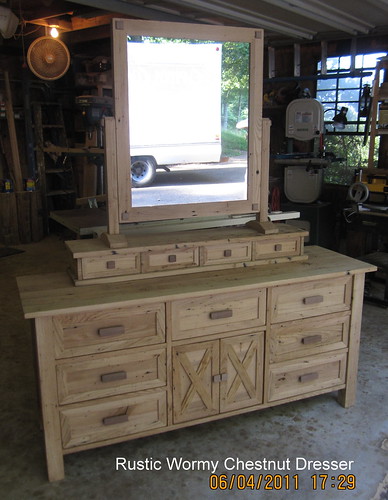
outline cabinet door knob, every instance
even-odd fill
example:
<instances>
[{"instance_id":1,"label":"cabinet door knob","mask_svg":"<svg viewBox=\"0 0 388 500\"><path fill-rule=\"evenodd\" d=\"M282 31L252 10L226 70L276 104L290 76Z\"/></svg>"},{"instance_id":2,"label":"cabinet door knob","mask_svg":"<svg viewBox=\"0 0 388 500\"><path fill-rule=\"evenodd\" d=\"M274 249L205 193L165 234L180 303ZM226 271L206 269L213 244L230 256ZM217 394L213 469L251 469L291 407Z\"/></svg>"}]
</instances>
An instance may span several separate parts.
<instances>
[{"instance_id":1,"label":"cabinet door knob","mask_svg":"<svg viewBox=\"0 0 388 500\"><path fill-rule=\"evenodd\" d=\"M124 326L119 325L121 326L116 326L106 327L98 329L98 335L101 337L111 337L121 335L125 333L125 329Z\"/></svg>"},{"instance_id":2,"label":"cabinet door knob","mask_svg":"<svg viewBox=\"0 0 388 500\"><path fill-rule=\"evenodd\" d=\"M228 374L226 373L222 373L224 374L218 374L213 376L213 379L212 379L214 383L219 383L225 381L227 381L228 377Z\"/></svg>"},{"instance_id":3,"label":"cabinet door knob","mask_svg":"<svg viewBox=\"0 0 388 500\"><path fill-rule=\"evenodd\" d=\"M119 415L107 417L103 418L102 423L103 421L103 425L113 425L121 423L124 423L128 421L128 415L126 414L122 414L124 415Z\"/></svg>"},{"instance_id":4,"label":"cabinet door knob","mask_svg":"<svg viewBox=\"0 0 388 500\"><path fill-rule=\"evenodd\" d=\"M233 311L230 309L225 309L227 310L215 311L211 312L210 315L210 319L213 320L221 319L225 318L229 318L233 316Z\"/></svg>"},{"instance_id":5,"label":"cabinet door knob","mask_svg":"<svg viewBox=\"0 0 388 500\"><path fill-rule=\"evenodd\" d=\"M313 381L317 379L318 379L319 375L317 372L313 372L311 373L304 374L300 376L299 377L299 382L304 383Z\"/></svg>"},{"instance_id":6,"label":"cabinet door knob","mask_svg":"<svg viewBox=\"0 0 388 500\"><path fill-rule=\"evenodd\" d=\"M117 371L119 372L114 372L110 373L102 374L100 378L101 378L101 382L106 383L115 381L124 380L127 378L127 373L124 371Z\"/></svg>"},{"instance_id":7,"label":"cabinet door knob","mask_svg":"<svg viewBox=\"0 0 388 500\"><path fill-rule=\"evenodd\" d=\"M313 344L317 343L322 341L322 335L310 335L312 336L308 336L301 339L301 341L304 345Z\"/></svg>"},{"instance_id":8,"label":"cabinet door knob","mask_svg":"<svg viewBox=\"0 0 388 500\"><path fill-rule=\"evenodd\" d=\"M317 295L315 296L311 296L303 298L303 303L306 305L317 304L323 302L324 299L322 295Z\"/></svg>"}]
</instances>

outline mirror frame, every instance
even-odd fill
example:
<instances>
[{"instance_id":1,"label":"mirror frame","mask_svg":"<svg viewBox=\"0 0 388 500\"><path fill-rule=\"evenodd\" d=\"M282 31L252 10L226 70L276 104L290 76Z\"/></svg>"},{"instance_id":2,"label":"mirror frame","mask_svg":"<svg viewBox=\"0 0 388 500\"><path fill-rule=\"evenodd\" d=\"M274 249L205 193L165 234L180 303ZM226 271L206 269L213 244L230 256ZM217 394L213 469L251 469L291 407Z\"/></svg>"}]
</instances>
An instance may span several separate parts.
<instances>
[{"instance_id":1,"label":"mirror frame","mask_svg":"<svg viewBox=\"0 0 388 500\"><path fill-rule=\"evenodd\" d=\"M106 130L106 149L108 208L111 212L111 226L107 232L117 234L120 223L126 223L199 217L225 216L260 212L260 188L262 180L262 149L263 121L262 117L263 31L255 29L196 24L122 19L112 19L112 47L114 110L114 130ZM128 89L127 42L128 36L151 36L173 38L188 38L221 42L244 42L250 44L249 93L247 176L247 199L243 200L135 207L132 206L130 163L130 143L128 101Z\"/></svg>"}]
</instances>

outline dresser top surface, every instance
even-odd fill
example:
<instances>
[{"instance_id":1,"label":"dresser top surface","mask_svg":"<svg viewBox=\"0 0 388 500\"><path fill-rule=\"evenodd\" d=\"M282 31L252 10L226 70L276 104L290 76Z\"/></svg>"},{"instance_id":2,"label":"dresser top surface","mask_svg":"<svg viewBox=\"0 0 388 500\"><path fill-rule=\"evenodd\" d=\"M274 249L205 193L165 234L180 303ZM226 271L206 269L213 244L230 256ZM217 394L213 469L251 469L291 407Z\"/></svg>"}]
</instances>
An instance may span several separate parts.
<instances>
[{"instance_id":1,"label":"dresser top surface","mask_svg":"<svg viewBox=\"0 0 388 500\"><path fill-rule=\"evenodd\" d=\"M290 284L322 278L343 276L349 274L361 274L377 270L374 266L320 247L312 246L305 249L305 254L309 256L307 261L270 264L189 274L159 277L125 282L88 285L77 288L66 273L59 273L23 276L17 278L20 296L25 317L30 318L44 317L58 314L107 309L113 307L123 307L129 304L142 304L151 302L204 295L209 293L238 291L242 289Z\"/></svg>"}]
</instances>

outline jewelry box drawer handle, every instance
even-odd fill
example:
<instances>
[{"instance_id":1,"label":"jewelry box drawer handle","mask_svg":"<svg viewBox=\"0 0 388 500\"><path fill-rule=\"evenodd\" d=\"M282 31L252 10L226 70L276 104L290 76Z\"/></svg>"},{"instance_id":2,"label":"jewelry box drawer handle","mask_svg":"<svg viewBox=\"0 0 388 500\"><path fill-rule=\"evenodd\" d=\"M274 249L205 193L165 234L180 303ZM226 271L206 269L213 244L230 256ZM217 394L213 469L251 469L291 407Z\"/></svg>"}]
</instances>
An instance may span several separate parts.
<instances>
[{"instance_id":1,"label":"jewelry box drawer handle","mask_svg":"<svg viewBox=\"0 0 388 500\"><path fill-rule=\"evenodd\" d=\"M304 374L300 376L299 377L299 382L304 383L310 382L315 380L318 379L319 375L318 372L313 372L311 373Z\"/></svg>"},{"instance_id":2,"label":"jewelry box drawer handle","mask_svg":"<svg viewBox=\"0 0 388 500\"><path fill-rule=\"evenodd\" d=\"M101 382L106 383L117 381L124 380L127 378L127 373L124 371L117 371L119 372L114 372L110 373L102 374L100 378L101 378Z\"/></svg>"},{"instance_id":3,"label":"jewelry box drawer handle","mask_svg":"<svg viewBox=\"0 0 388 500\"><path fill-rule=\"evenodd\" d=\"M275 244L274 249L277 253L277 251L282 251L282 244Z\"/></svg>"},{"instance_id":4,"label":"jewelry box drawer handle","mask_svg":"<svg viewBox=\"0 0 388 500\"><path fill-rule=\"evenodd\" d=\"M324 298L322 295L314 295L316 296L311 296L303 298L303 302L305 305L309 305L316 304L323 302Z\"/></svg>"},{"instance_id":5,"label":"jewelry box drawer handle","mask_svg":"<svg viewBox=\"0 0 388 500\"><path fill-rule=\"evenodd\" d=\"M128 422L128 415L126 414L122 414L124 415L119 415L102 418L104 419L102 421L103 425L113 425Z\"/></svg>"},{"instance_id":6,"label":"jewelry box drawer handle","mask_svg":"<svg viewBox=\"0 0 388 500\"><path fill-rule=\"evenodd\" d=\"M322 341L322 335L310 335L312 336L308 336L301 339L301 341L304 345L308 345L317 343Z\"/></svg>"},{"instance_id":7,"label":"jewelry box drawer handle","mask_svg":"<svg viewBox=\"0 0 388 500\"><path fill-rule=\"evenodd\" d=\"M178 260L177 259L176 255L172 255L174 254L168 256L168 262L170 263L174 263Z\"/></svg>"},{"instance_id":8,"label":"jewelry box drawer handle","mask_svg":"<svg viewBox=\"0 0 388 500\"><path fill-rule=\"evenodd\" d=\"M225 318L229 318L233 316L233 310L229 309L225 309L225 310L211 312L210 315L210 319L213 320L221 319Z\"/></svg>"},{"instance_id":9,"label":"jewelry box drawer handle","mask_svg":"<svg viewBox=\"0 0 388 500\"><path fill-rule=\"evenodd\" d=\"M224 257L231 257L232 255L232 250L230 249L225 249L223 253Z\"/></svg>"},{"instance_id":10,"label":"jewelry box drawer handle","mask_svg":"<svg viewBox=\"0 0 388 500\"><path fill-rule=\"evenodd\" d=\"M115 326L100 328L98 330L98 335L103 338L108 337L112 337L122 335L125 333L125 327L121 325L117 326Z\"/></svg>"},{"instance_id":11,"label":"jewelry box drawer handle","mask_svg":"<svg viewBox=\"0 0 388 500\"><path fill-rule=\"evenodd\" d=\"M115 269L116 265L115 261L107 261L106 264L106 268L109 269Z\"/></svg>"}]
</instances>

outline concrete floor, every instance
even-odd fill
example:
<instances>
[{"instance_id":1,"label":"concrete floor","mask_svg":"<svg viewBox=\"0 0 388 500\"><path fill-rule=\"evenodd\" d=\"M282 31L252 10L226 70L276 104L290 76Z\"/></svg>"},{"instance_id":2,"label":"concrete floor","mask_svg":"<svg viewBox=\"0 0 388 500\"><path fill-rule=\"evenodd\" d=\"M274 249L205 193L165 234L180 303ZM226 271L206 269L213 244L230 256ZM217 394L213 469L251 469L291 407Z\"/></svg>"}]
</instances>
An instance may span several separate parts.
<instances>
[{"instance_id":1,"label":"concrete floor","mask_svg":"<svg viewBox=\"0 0 388 500\"><path fill-rule=\"evenodd\" d=\"M138 440L65 456L66 479L51 484L47 481L43 437L39 424L30 325L23 318L15 280L15 276L66 269L66 254L61 236L52 235L41 242L19 246L23 253L1 258L0 291L1 308L0 339L0 415L0 496L6 500L43 499L134 499L153 498L157 500L225 498L255 498L308 500L315 499L341 500L347 498L367 500L388 499L388 473L387 365L388 310L364 304L357 404L346 410L338 404L333 393L269 409ZM227 472L223 461L229 457L247 460L290 460L290 471L267 471L273 473L299 475L299 488L297 492L292 481L289 489L273 490L264 491L238 490L235 485L230 491L214 491L209 488L210 470L169 471L166 459L175 457L190 461L220 460L216 474ZM311 476L315 471L302 470L295 471L296 456L310 460L354 460L351 472L356 476L356 491L337 491L338 481L331 481L331 475L339 476L337 471L328 470L329 477L325 490L313 491ZM116 457L139 461L153 458L162 462L162 471L133 471L115 470ZM257 481L260 471L254 471Z\"/></svg>"}]
</instances>

